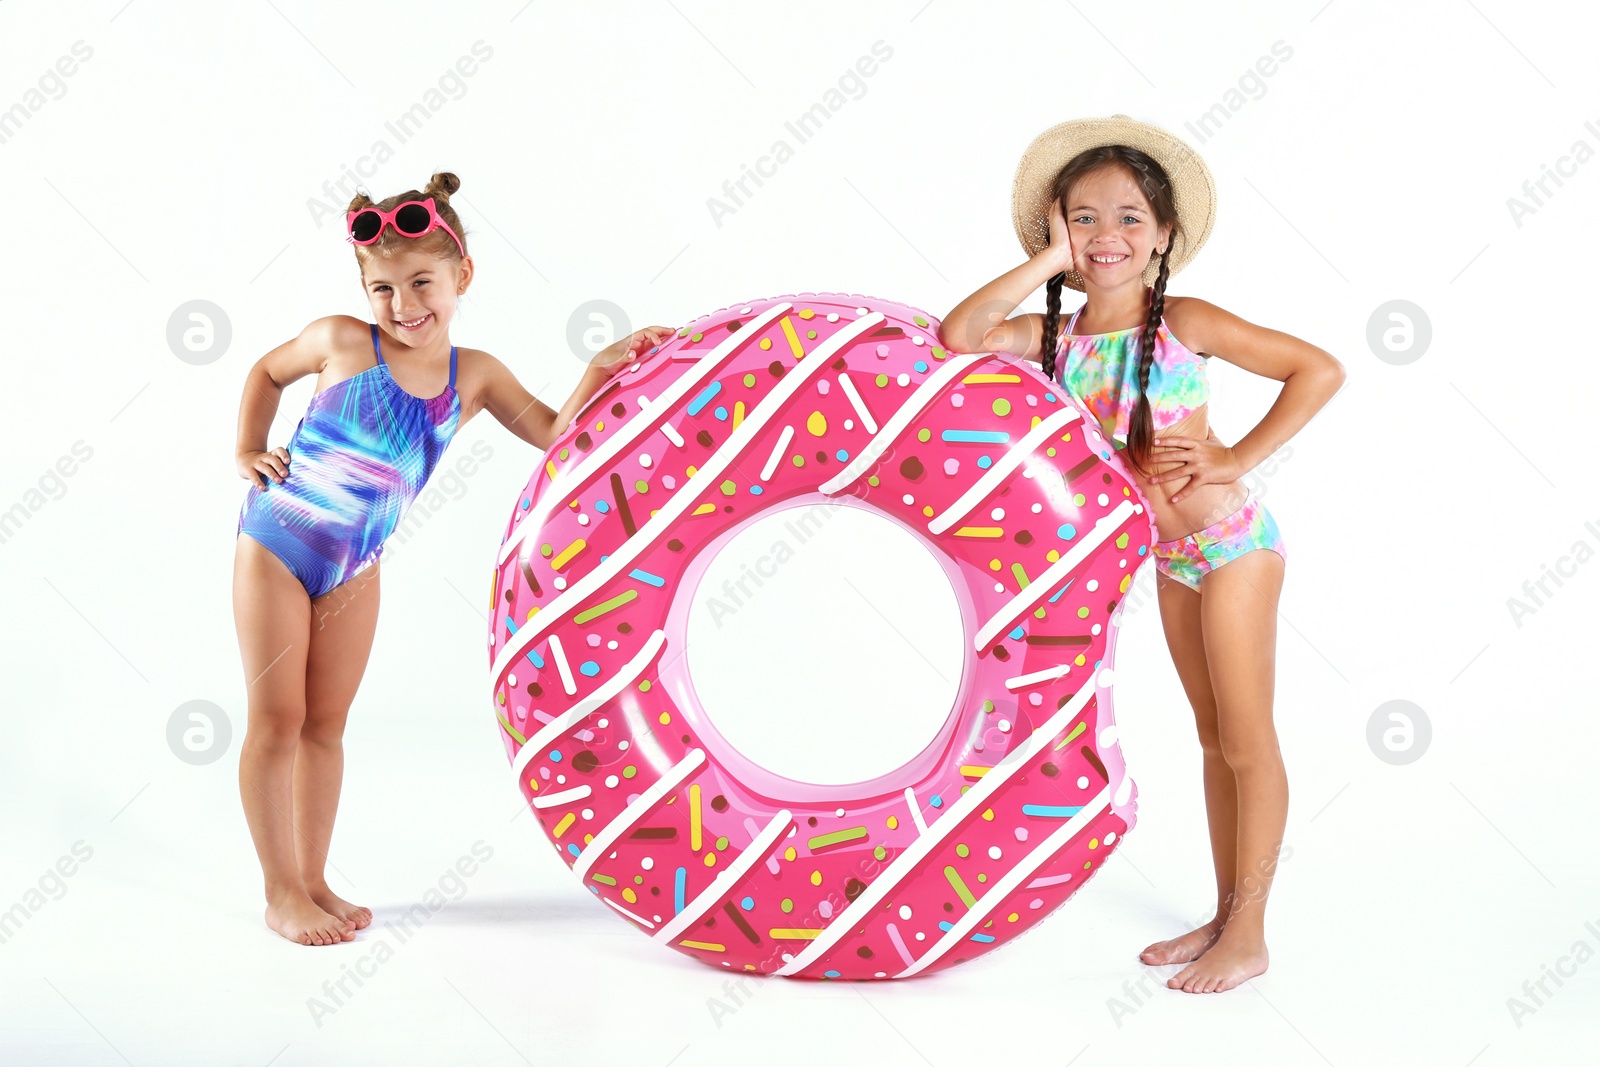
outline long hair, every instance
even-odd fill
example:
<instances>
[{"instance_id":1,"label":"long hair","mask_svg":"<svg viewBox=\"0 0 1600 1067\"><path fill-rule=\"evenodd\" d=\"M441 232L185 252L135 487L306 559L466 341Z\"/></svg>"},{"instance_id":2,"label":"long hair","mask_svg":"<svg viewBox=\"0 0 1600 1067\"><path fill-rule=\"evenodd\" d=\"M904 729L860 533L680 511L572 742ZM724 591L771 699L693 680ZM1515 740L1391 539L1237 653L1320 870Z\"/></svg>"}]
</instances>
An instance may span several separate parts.
<instances>
[{"instance_id":1,"label":"long hair","mask_svg":"<svg viewBox=\"0 0 1600 1067\"><path fill-rule=\"evenodd\" d=\"M1158 254L1158 273L1150 292L1148 317L1139 337L1139 397L1130 421L1126 453L1135 468L1146 478L1155 435L1152 410L1146 393L1158 332L1164 313L1164 297L1169 274L1169 256L1181 229L1174 204L1171 180L1159 163L1145 152L1121 144L1088 149L1065 164L1052 183L1050 194L1061 203L1064 216L1073 184L1085 176L1107 167L1121 167L1132 177L1149 203L1158 229L1171 226L1171 235L1164 250ZM1055 379L1057 349L1060 330L1061 292L1065 282L1064 271L1049 279L1046 286L1047 307L1043 332L1042 368L1047 378Z\"/></svg>"}]
</instances>

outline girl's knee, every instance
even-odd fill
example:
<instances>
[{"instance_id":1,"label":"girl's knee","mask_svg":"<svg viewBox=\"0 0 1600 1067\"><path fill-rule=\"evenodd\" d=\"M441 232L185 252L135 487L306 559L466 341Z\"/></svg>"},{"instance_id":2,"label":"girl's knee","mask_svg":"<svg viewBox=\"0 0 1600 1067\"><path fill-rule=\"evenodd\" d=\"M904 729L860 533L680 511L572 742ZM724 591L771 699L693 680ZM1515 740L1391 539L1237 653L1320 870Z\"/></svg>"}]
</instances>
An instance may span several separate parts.
<instances>
[{"instance_id":1,"label":"girl's knee","mask_svg":"<svg viewBox=\"0 0 1600 1067\"><path fill-rule=\"evenodd\" d=\"M1223 758L1236 773L1246 773L1263 770L1282 769L1282 759L1275 732L1269 730L1264 733L1258 732L1222 731L1219 745Z\"/></svg>"}]
</instances>

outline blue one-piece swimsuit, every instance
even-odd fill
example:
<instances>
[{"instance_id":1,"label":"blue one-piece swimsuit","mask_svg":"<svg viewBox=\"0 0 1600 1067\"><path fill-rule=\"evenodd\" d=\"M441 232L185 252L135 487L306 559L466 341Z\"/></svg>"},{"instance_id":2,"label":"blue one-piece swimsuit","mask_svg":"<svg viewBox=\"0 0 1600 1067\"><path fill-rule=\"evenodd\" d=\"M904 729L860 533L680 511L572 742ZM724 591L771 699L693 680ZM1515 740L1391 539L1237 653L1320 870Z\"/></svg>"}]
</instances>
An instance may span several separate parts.
<instances>
[{"instance_id":1,"label":"blue one-piece swimsuit","mask_svg":"<svg viewBox=\"0 0 1600 1067\"><path fill-rule=\"evenodd\" d=\"M460 399L456 389L457 349L451 348L449 385L434 398L421 398L404 391L394 379L382 355L377 324L370 324L377 364L314 395L288 445L289 473L281 483L268 479L266 489L251 484L239 514L238 533L250 535L283 561L313 599L329 592L377 561L386 541L430 477L459 425Z\"/></svg>"}]
</instances>

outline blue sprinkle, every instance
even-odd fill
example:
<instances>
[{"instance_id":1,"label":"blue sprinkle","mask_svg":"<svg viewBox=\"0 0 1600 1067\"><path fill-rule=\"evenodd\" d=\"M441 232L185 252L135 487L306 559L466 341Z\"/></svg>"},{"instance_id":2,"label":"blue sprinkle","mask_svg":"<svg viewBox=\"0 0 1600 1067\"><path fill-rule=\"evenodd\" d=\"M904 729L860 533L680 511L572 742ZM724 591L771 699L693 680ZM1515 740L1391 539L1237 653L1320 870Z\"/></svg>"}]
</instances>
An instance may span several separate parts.
<instances>
[{"instance_id":1,"label":"blue sprinkle","mask_svg":"<svg viewBox=\"0 0 1600 1067\"><path fill-rule=\"evenodd\" d=\"M728 419L729 415L727 408L719 405L714 411L714 414L717 419L724 421Z\"/></svg>"},{"instance_id":2,"label":"blue sprinkle","mask_svg":"<svg viewBox=\"0 0 1600 1067\"><path fill-rule=\"evenodd\" d=\"M836 453L836 457L838 461L843 462L847 461L848 457L848 452L843 449L839 449Z\"/></svg>"},{"instance_id":3,"label":"blue sprinkle","mask_svg":"<svg viewBox=\"0 0 1600 1067\"><path fill-rule=\"evenodd\" d=\"M740 905L742 909L748 911L753 910L755 903L752 897L746 896L741 900Z\"/></svg>"},{"instance_id":4,"label":"blue sprinkle","mask_svg":"<svg viewBox=\"0 0 1600 1067\"><path fill-rule=\"evenodd\" d=\"M553 762L559 762L563 759L562 754L559 750L553 750L549 751L548 758Z\"/></svg>"},{"instance_id":5,"label":"blue sprinkle","mask_svg":"<svg viewBox=\"0 0 1600 1067\"><path fill-rule=\"evenodd\" d=\"M759 485L751 485L749 488L749 492L753 495L759 495L763 492L763 488Z\"/></svg>"},{"instance_id":6,"label":"blue sprinkle","mask_svg":"<svg viewBox=\"0 0 1600 1067\"><path fill-rule=\"evenodd\" d=\"M595 510L603 514L608 513L610 509L610 505L605 500L597 500L594 505Z\"/></svg>"},{"instance_id":7,"label":"blue sprinkle","mask_svg":"<svg viewBox=\"0 0 1600 1067\"><path fill-rule=\"evenodd\" d=\"M948 932L953 928L953 924L948 921L940 921L939 925L939 929L944 932Z\"/></svg>"},{"instance_id":8,"label":"blue sprinkle","mask_svg":"<svg viewBox=\"0 0 1600 1067\"><path fill-rule=\"evenodd\" d=\"M1024 804L1021 809L1024 815L1059 818L1069 818L1077 815L1082 810L1082 806L1059 806Z\"/></svg>"},{"instance_id":9,"label":"blue sprinkle","mask_svg":"<svg viewBox=\"0 0 1600 1067\"><path fill-rule=\"evenodd\" d=\"M824 972L824 976L828 978L837 978L841 976L841 971L831 969Z\"/></svg>"},{"instance_id":10,"label":"blue sprinkle","mask_svg":"<svg viewBox=\"0 0 1600 1067\"><path fill-rule=\"evenodd\" d=\"M1147 546L1141 545L1138 549L1138 555L1142 556L1146 554Z\"/></svg>"},{"instance_id":11,"label":"blue sprinkle","mask_svg":"<svg viewBox=\"0 0 1600 1067\"><path fill-rule=\"evenodd\" d=\"M600 668L597 662L590 660L581 664L579 669L581 673L587 677L594 677L600 672Z\"/></svg>"},{"instance_id":12,"label":"blue sprinkle","mask_svg":"<svg viewBox=\"0 0 1600 1067\"><path fill-rule=\"evenodd\" d=\"M925 373L928 369L928 365L925 361L919 360L913 364L913 369L920 373Z\"/></svg>"},{"instance_id":13,"label":"blue sprinkle","mask_svg":"<svg viewBox=\"0 0 1600 1067\"><path fill-rule=\"evenodd\" d=\"M591 891L597 895L599 895L599 891L597 886L591 884L588 887Z\"/></svg>"},{"instance_id":14,"label":"blue sprinkle","mask_svg":"<svg viewBox=\"0 0 1600 1067\"><path fill-rule=\"evenodd\" d=\"M521 503L520 510L527 510L531 505L531 498L524 498Z\"/></svg>"},{"instance_id":15,"label":"blue sprinkle","mask_svg":"<svg viewBox=\"0 0 1600 1067\"><path fill-rule=\"evenodd\" d=\"M975 933L971 935L970 940L982 943L989 943L995 941L995 938L991 935L979 933Z\"/></svg>"},{"instance_id":16,"label":"blue sprinkle","mask_svg":"<svg viewBox=\"0 0 1600 1067\"><path fill-rule=\"evenodd\" d=\"M942 798L938 795L932 795L929 802L931 806L937 808L942 807Z\"/></svg>"},{"instance_id":17,"label":"blue sprinkle","mask_svg":"<svg viewBox=\"0 0 1600 1067\"><path fill-rule=\"evenodd\" d=\"M604 562L609 558L609 554L603 554L600 558L600 562Z\"/></svg>"},{"instance_id":18,"label":"blue sprinkle","mask_svg":"<svg viewBox=\"0 0 1600 1067\"><path fill-rule=\"evenodd\" d=\"M1010 441L1009 433L1002 431L986 431L951 429L941 431L941 440L948 442L983 443L1003 444Z\"/></svg>"},{"instance_id":19,"label":"blue sprinkle","mask_svg":"<svg viewBox=\"0 0 1600 1067\"><path fill-rule=\"evenodd\" d=\"M1057 399L1051 392L1046 392L1044 396L1047 401L1053 402Z\"/></svg>"},{"instance_id":20,"label":"blue sprinkle","mask_svg":"<svg viewBox=\"0 0 1600 1067\"><path fill-rule=\"evenodd\" d=\"M1076 579L1070 580L1059 590L1049 598L1049 603L1055 603L1067 590L1074 583Z\"/></svg>"},{"instance_id":21,"label":"blue sprinkle","mask_svg":"<svg viewBox=\"0 0 1600 1067\"><path fill-rule=\"evenodd\" d=\"M567 850L575 857L579 856L581 851L578 845L574 843L567 845Z\"/></svg>"},{"instance_id":22,"label":"blue sprinkle","mask_svg":"<svg viewBox=\"0 0 1600 1067\"><path fill-rule=\"evenodd\" d=\"M1063 523L1057 530L1058 537L1064 540L1070 540L1076 536L1076 527L1070 523Z\"/></svg>"},{"instance_id":23,"label":"blue sprinkle","mask_svg":"<svg viewBox=\"0 0 1600 1067\"><path fill-rule=\"evenodd\" d=\"M1009 633L1008 637L1013 640L1021 640L1024 636L1024 628L1020 625Z\"/></svg>"},{"instance_id":24,"label":"blue sprinkle","mask_svg":"<svg viewBox=\"0 0 1600 1067\"><path fill-rule=\"evenodd\" d=\"M675 875L674 904L675 914L683 910L686 884L686 867L677 867Z\"/></svg>"},{"instance_id":25,"label":"blue sprinkle","mask_svg":"<svg viewBox=\"0 0 1600 1067\"><path fill-rule=\"evenodd\" d=\"M986 455L978 457L977 466L981 469L988 469L992 464L992 458Z\"/></svg>"},{"instance_id":26,"label":"blue sprinkle","mask_svg":"<svg viewBox=\"0 0 1600 1067\"><path fill-rule=\"evenodd\" d=\"M630 577L635 579L657 587L663 587L665 583L665 579L635 567L630 573Z\"/></svg>"},{"instance_id":27,"label":"blue sprinkle","mask_svg":"<svg viewBox=\"0 0 1600 1067\"><path fill-rule=\"evenodd\" d=\"M688 404L686 409L690 415L697 415L704 407L722 388L722 383L718 380L712 382L707 386Z\"/></svg>"},{"instance_id":28,"label":"blue sprinkle","mask_svg":"<svg viewBox=\"0 0 1600 1067\"><path fill-rule=\"evenodd\" d=\"M543 669L545 665L544 661L531 646L523 653L536 668ZM507 615L504 620L510 634L515 634L519 629L512 618Z\"/></svg>"}]
</instances>

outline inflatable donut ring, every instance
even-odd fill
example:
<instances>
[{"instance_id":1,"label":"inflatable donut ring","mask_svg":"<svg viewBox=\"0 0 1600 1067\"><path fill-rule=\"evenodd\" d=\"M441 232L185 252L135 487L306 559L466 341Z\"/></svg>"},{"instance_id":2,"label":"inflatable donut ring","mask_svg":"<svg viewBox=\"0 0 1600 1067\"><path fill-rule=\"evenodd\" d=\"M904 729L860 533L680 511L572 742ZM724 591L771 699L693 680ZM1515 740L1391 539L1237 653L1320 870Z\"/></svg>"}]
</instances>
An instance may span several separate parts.
<instances>
[{"instance_id":1,"label":"inflatable donut ring","mask_svg":"<svg viewBox=\"0 0 1600 1067\"><path fill-rule=\"evenodd\" d=\"M739 304L696 320L607 383L549 451L509 518L494 577L489 637L494 711L518 785L547 836L584 886L644 933L703 962L743 972L817 978L899 978L935 971L988 952L1027 930L1087 882L1134 823L1134 789L1117 745L1110 690L1120 602L1155 539L1154 523L1131 478L1092 418L1028 363L1003 354L952 354L937 346L937 324L918 310L872 297L810 293ZM697 703L681 651L696 583L720 545L763 514L822 501L867 508L909 529L942 563L960 602L967 647L957 699L935 741L898 771L852 786L811 786L761 771L724 742Z\"/></svg>"}]
</instances>

